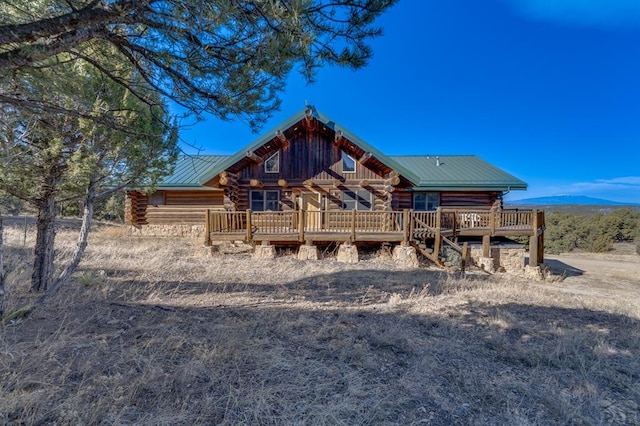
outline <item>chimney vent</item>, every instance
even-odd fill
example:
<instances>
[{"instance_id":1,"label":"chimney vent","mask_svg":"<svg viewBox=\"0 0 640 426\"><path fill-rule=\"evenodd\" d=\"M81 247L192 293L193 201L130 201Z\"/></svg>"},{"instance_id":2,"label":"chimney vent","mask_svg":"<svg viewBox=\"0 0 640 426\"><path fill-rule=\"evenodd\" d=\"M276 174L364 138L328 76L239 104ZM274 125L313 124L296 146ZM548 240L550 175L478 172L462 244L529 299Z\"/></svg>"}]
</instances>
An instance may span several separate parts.
<instances>
[{"instance_id":1,"label":"chimney vent","mask_svg":"<svg viewBox=\"0 0 640 426\"><path fill-rule=\"evenodd\" d=\"M439 156L436 156L436 166L440 166L441 165L440 161Z\"/></svg>"}]
</instances>

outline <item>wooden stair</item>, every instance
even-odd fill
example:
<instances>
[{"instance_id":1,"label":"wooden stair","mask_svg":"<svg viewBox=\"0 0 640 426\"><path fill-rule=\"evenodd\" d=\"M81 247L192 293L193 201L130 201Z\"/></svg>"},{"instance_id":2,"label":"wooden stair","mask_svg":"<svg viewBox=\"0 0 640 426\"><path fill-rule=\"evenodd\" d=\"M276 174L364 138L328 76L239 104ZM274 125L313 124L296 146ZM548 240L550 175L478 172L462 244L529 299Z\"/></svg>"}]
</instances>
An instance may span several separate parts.
<instances>
[{"instance_id":1,"label":"wooden stair","mask_svg":"<svg viewBox=\"0 0 640 426\"><path fill-rule=\"evenodd\" d=\"M423 243L418 240L411 240L410 243L420 254L438 266L444 267L444 263L442 261L438 256L438 255L433 253L433 249L429 248Z\"/></svg>"}]
</instances>

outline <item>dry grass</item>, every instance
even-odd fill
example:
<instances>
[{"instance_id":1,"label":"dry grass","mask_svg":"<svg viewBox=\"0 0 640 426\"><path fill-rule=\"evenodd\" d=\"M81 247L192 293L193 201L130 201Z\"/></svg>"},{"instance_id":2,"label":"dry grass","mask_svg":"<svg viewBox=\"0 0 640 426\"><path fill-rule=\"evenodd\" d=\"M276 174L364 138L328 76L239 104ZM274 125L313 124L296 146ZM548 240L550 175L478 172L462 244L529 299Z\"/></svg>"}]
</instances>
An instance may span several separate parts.
<instances>
[{"instance_id":1,"label":"dry grass","mask_svg":"<svg viewBox=\"0 0 640 426\"><path fill-rule=\"evenodd\" d=\"M452 276L434 269L398 270L384 252L372 255L354 266L333 261L301 262L288 255L269 261L254 261L246 254L212 256L194 240L124 238L119 228L104 227L92 236L88 254L73 283L63 290L50 305L27 318L8 324L0 332L0 423L17 424L455 424L640 424L640 308L636 298L570 293L571 277L559 283L529 281L514 276L492 277L484 275ZM22 246L22 229L8 227L10 306L16 308L28 302L28 250ZM59 258L67 257L75 237L63 229L58 236L70 249L58 251Z\"/></svg>"}]
</instances>

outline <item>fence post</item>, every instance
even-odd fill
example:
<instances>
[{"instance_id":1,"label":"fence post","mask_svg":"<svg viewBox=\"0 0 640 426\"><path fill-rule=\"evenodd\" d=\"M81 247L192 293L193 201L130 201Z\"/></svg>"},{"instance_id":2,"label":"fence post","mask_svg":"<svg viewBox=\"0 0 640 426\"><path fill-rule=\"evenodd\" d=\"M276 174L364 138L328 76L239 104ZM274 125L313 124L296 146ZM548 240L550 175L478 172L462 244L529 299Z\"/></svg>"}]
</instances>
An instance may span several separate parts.
<instances>
[{"instance_id":1,"label":"fence post","mask_svg":"<svg viewBox=\"0 0 640 426\"><path fill-rule=\"evenodd\" d=\"M211 242L210 221L210 209L206 209L205 216L205 246L211 246Z\"/></svg>"},{"instance_id":2,"label":"fence post","mask_svg":"<svg viewBox=\"0 0 640 426\"><path fill-rule=\"evenodd\" d=\"M252 241L252 232L251 213L251 209L247 209L246 212L246 242L248 243Z\"/></svg>"}]
</instances>

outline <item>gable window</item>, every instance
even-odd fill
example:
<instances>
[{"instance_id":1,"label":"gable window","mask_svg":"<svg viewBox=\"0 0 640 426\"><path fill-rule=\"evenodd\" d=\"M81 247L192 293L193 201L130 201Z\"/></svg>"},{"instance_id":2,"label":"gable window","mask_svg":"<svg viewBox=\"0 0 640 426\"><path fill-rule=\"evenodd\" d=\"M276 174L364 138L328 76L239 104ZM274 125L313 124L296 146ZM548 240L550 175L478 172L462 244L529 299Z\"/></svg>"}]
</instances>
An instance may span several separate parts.
<instances>
[{"instance_id":1,"label":"gable window","mask_svg":"<svg viewBox=\"0 0 640 426\"><path fill-rule=\"evenodd\" d=\"M265 173L278 173L279 171L279 157L280 151L278 151L266 160L264 164L264 169Z\"/></svg>"},{"instance_id":2,"label":"gable window","mask_svg":"<svg viewBox=\"0 0 640 426\"><path fill-rule=\"evenodd\" d=\"M352 191L348 190L343 192L343 210L349 210L368 211L372 210L372 195L370 191L364 190L358 190Z\"/></svg>"},{"instance_id":3,"label":"gable window","mask_svg":"<svg viewBox=\"0 0 640 426\"><path fill-rule=\"evenodd\" d=\"M415 192L413 195L413 206L415 210L423 211L427 211L436 210L439 205L439 193L435 192Z\"/></svg>"},{"instance_id":4,"label":"gable window","mask_svg":"<svg viewBox=\"0 0 640 426\"><path fill-rule=\"evenodd\" d=\"M280 192L276 190L251 190L250 193L250 205L252 211L276 211L280 210Z\"/></svg>"},{"instance_id":5,"label":"gable window","mask_svg":"<svg viewBox=\"0 0 640 426\"><path fill-rule=\"evenodd\" d=\"M343 151L342 150L342 155L343 173L355 173L356 171L356 161L350 156Z\"/></svg>"}]
</instances>

